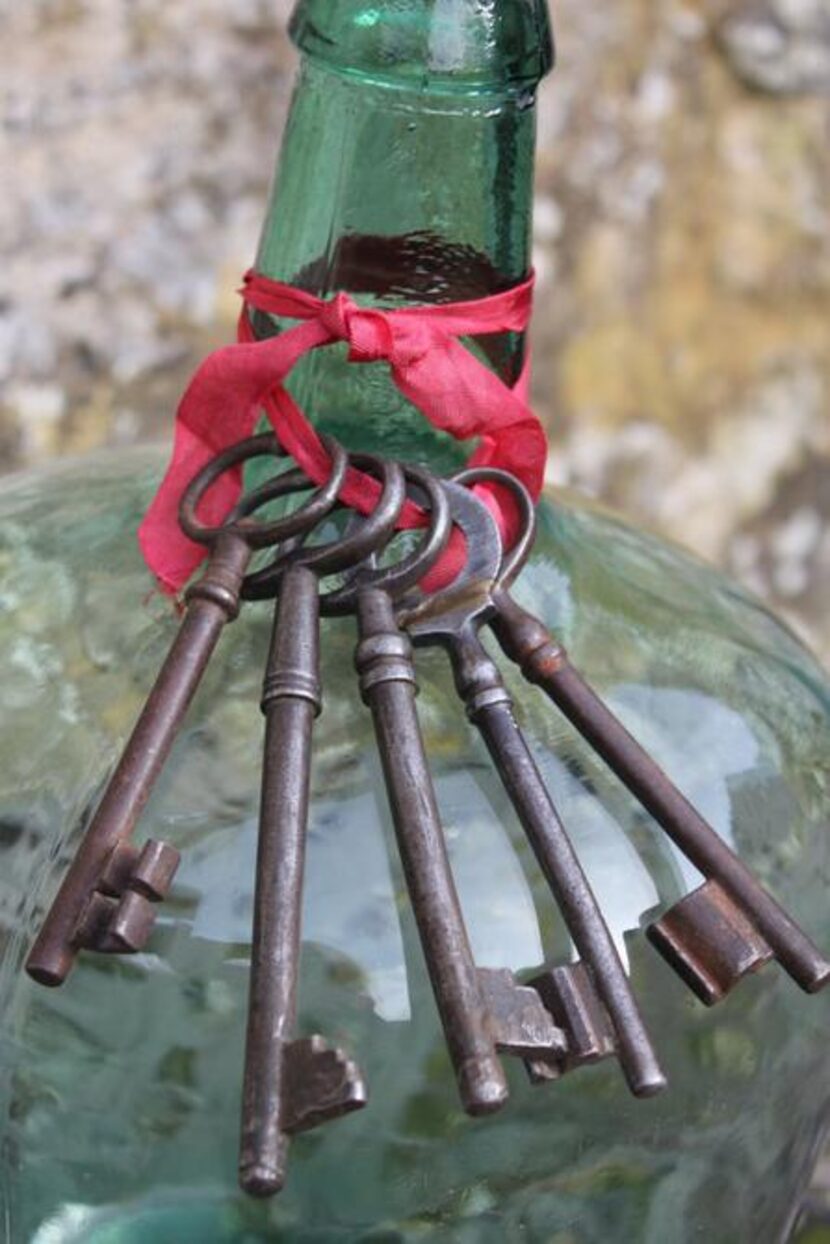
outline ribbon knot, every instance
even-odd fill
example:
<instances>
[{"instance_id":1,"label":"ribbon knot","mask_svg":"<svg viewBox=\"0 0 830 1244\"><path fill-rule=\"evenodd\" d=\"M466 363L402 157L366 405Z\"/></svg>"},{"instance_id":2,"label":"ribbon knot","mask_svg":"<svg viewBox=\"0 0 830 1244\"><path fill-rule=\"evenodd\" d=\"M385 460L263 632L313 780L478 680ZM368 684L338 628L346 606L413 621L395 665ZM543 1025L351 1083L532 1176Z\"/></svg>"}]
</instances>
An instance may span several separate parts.
<instances>
[{"instance_id":1,"label":"ribbon knot","mask_svg":"<svg viewBox=\"0 0 830 1244\"><path fill-rule=\"evenodd\" d=\"M395 335L388 317L382 311L361 307L347 294L340 292L322 306L319 318L321 325L334 338L349 344L349 362L367 363L383 360L395 362Z\"/></svg>"},{"instance_id":2,"label":"ribbon knot","mask_svg":"<svg viewBox=\"0 0 830 1244\"><path fill-rule=\"evenodd\" d=\"M250 434L264 411L284 448L317 485L329 477L330 461L320 438L284 385L285 379L302 356L337 340L348 343L350 362L387 361L395 387L436 427L460 441L478 440L469 465L502 467L522 480L535 499L541 490L547 447L543 429L527 403L529 372L527 361L517 382L510 387L458 339L507 332L522 332L530 318L533 276L499 293L466 302L387 309L361 307L344 292L326 301L298 288L248 272L241 291L244 301L237 343L217 350L204 360L190 382L177 411L173 455L161 485L138 531L145 560L167 591L178 591L205 557L205 549L186 538L178 524L178 501L191 478L217 453ZM222 475L204 499L202 517L210 524L220 524L239 499L242 485L241 469ZM364 515L374 509L381 489L377 481L350 467L339 498ZM478 489L491 506L508 548L518 532L518 513L506 490L485 484ZM299 321L272 336L255 339L248 311L252 307L281 321ZM456 540L432 574L449 583L464 562ZM423 511L408 501L399 516L399 527L421 526L426 520Z\"/></svg>"}]
</instances>

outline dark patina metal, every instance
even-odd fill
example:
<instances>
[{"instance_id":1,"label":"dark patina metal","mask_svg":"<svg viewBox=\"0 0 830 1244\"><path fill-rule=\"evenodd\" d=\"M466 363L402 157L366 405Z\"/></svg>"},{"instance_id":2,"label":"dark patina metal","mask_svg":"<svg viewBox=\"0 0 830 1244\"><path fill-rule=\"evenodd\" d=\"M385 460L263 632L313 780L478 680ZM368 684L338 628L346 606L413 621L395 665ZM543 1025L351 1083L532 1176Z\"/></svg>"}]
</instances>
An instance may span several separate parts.
<instances>
[{"instance_id":1,"label":"dark patina metal","mask_svg":"<svg viewBox=\"0 0 830 1244\"><path fill-rule=\"evenodd\" d=\"M774 956L772 950L742 910L717 881L709 880L677 903L647 930L650 940L703 1002L710 1006L724 997L742 977L759 969Z\"/></svg>"},{"instance_id":2,"label":"dark patina metal","mask_svg":"<svg viewBox=\"0 0 830 1244\"><path fill-rule=\"evenodd\" d=\"M340 1049L331 1049L321 1036L294 1040L301 927L302 890L307 831L313 722L322 705L319 665L319 575L342 571L383 546L391 536L406 495L403 473L395 463L356 454L350 461L372 472L382 481L382 495L372 514L340 539L315 548L299 546L269 567L267 576L251 576L249 589L258 594L266 588L279 590L261 701L266 721L262 777L239 1166L240 1185L252 1195L269 1196L280 1190L285 1180L289 1135L298 1129L297 1118L305 1129L364 1106L367 1090L359 1068Z\"/></svg>"},{"instance_id":3,"label":"dark patina metal","mask_svg":"<svg viewBox=\"0 0 830 1244\"><path fill-rule=\"evenodd\" d=\"M225 625L238 615L240 587L253 547L281 539L287 524L268 524L267 534L252 516L254 510L275 498L310 486L301 471L290 470L243 499L220 528L206 528L195 517L199 501L219 474L257 456L281 453L273 435L250 438L217 457L196 477L182 500L182 526L190 537L209 546L210 555L204 576L186 592L186 611L176 637L125 748L26 961L26 972L41 984L56 986L64 982L80 949L127 953L143 948L152 929L155 902L164 897L178 863L178 853L168 844L150 843L137 855L126 848ZM292 533L317 521L322 501L329 505L324 488L289 518Z\"/></svg>"},{"instance_id":4,"label":"dark patina metal","mask_svg":"<svg viewBox=\"0 0 830 1244\"><path fill-rule=\"evenodd\" d=\"M421 548L390 569L363 568L349 587L331 595L326 602L329 612L351 605L358 616L359 640L355 656L363 698L371 710L402 865L428 971L465 1111L476 1116L493 1112L507 1100L508 1087L497 1053L553 1055L564 1049L564 1039L533 989L519 986L509 971L480 970L476 967L455 885L415 704L417 686L410 640L400 629L395 614L395 600L422 578L446 545L452 527L448 497L439 479L421 469L406 468L407 477L419 486L429 504L430 528Z\"/></svg>"},{"instance_id":5,"label":"dark patina metal","mask_svg":"<svg viewBox=\"0 0 830 1244\"><path fill-rule=\"evenodd\" d=\"M319 1035L295 1037L313 722L321 707L320 615L355 613L359 634L355 657L363 700L371 709L404 875L462 1103L470 1114L492 1113L507 1100L508 1088L499 1053L520 1056L535 1083L550 1081L579 1066L616 1055L632 1091L641 1097L660 1091L665 1081L612 937L514 713L510 696L478 633L486 623L529 681L540 686L707 879L647 929L650 940L705 1003L716 1003L745 975L775 957L806 991L816 991L830 980L828 961L677 789L569 662L564 649L508 591L533 544L535 521L532 499L516 478L491 468L469 469L450 481L367 454L350 455L327 437L331 477L297 510L268 521L257 514L266 504L312 487L301 469L287 470L246 495L219 526L207 527L197 516L207 492L221 475L262 454L280 455L277 440L270 434L249 439L218 455L194 478L182 498L179 522L187 535L211 549L205 573L188 591L180 630L25 964L31 977L48 986L62 983L80 950L131 954L145 946L180 859L172 845L151 840L137 847L130 839L224 626L237 616L242 599L277 598L262 695L265 730L239 1168L240 1184L251 1195L269 1196L283 1187L289 1137L365 1105L368 1090L357 1064ZM550 967L525 985L509 971L476 966L454 880L416 708L413 645L442 645L450 654L457 690L488 748L576 947L579 961ZM349 462L381 481L381 498L368 518L353 518L340 538L316 545L306 539L335 508ZM516 545L506 554L491 512L468 486L483 481L508 489L518 507L522 528ZM407 555L378 564L394 533L408 491L429 514L422 537ZM467 563L450 585L433 594L418 587L447 545L454 524L464 537ZM249 574L254 550L277 548L268 566ZM320 578L351 570L343 584L320 595Z\"/></svg>"},{"instance_id":6,"label":"dark patina metal","mask_svg":"<svg viewBox=\"0 0 830 1244\"><path fill-rule=\"evenodd\" d=\"M504 472L488 469L462 472L458 478L469 484L486 479L510 489L517 500L524 520L523 535L502 565L493 594L494 609L491 625L506 655L519 666L524 676L542 689L708 881L647 929L648 937L704 1002L711 1004L723 997L741 977L774 956L805 992L816 992L830 982L830 963L711 826L702 817L572 665L564 648L553 638L541 622L513 600L508 589L531 548L534 532L533 504L522 483Z\"/></svg>"},{"instance_id":7,"label":"dark patina metal","mask_svg":"<svg viewBox=\"0 0 830 1244\"><path fill-rule=\"evenodd\" d=\"M401 619L416 645L438 644L450 652L456 686L470 717L481 733L582 958L613 1024L618 1057L632 1092L643 1096L659 1091L666 1083L611 935L554 804L513 713L512 700L495 665L480 642L479 630L496 612L492 594L502 565L503 549L496 524L488 508L463 485L446 483L454 518L465 535L469 558L463 574L440 594L422 597L405 610Z\"/></svg>"},{"instance_id":8,"label":"dark patina metal","mask_svg":"<svg viewBox=\"0 0 830 1244\"><path fill-rule=\"evenodd\" d=\"M608 1013L601 1003L585 962L555 966L528 982L539 994L548 1010L567 1036L565 1048L560 1058L554 1061L529 1058L526 1063L532 1082L541 1082L557 1078L566 1071L610 1057L615 1053L615 1036Z\"/></svg>"}]
</instances>

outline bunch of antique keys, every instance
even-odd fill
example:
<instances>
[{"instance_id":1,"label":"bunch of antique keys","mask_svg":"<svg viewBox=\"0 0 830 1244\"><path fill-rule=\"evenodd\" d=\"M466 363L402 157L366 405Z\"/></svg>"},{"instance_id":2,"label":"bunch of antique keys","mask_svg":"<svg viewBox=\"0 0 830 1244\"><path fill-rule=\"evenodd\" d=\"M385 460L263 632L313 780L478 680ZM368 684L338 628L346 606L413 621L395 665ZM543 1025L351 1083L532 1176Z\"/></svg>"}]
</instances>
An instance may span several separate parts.
<instances>
[{"instance_id":1,"label":"bunch of antique keys","mask_svg":"<svg viewBox=\"0 0 830 1244\"><path fill-rule=\"evenodd\" d=\"M367 1087L355 1062L319 1035L297 1036L297 983L313 723L322 706L319 666L320 615L354 615L359 630L355 658L362 697L372 714L402 866L463 1108L475 1116L499 1110L509 1095L500 1054L519 1056L534 1083L550 1081L579 1066L614 1056L633 1094L646 1097L665 1087L663 1074L608 926L515 716L510 696L478 633L486 625L527 679L543 690L706 879L646 930L651 941L705 1004L715 1004L745 975L774 957L805 991L815 992L829 981L830 964L583 680L546 628L513 600L509 590L531 550L535 532L533 504L522 484L502 471L476 468L446 479L367 454L350 454L326 437L332 473L301 506L277 519L256 518L264 506L313 487L300 469L291 466L247 493L220 526L206 527L197 516L204 495L221 474L262 455L280 456L278 441L270 434L249 439L217 456L193 480L180 501L183 532L210 550L206 571L185 595L186 609L178 634L26 962L29 974L42 985L60 985L80 952L134 953L148 944L157 905L170 889L180 856L170 844L151 841L135 847L132 835L224 626L237 617L242 599L274 599L273 631L261 696L265 726L240 1153L240 1183L252 1195L270 1195L283 1187L290 1136L366 1105ZM432 645L446 649L466 715L480 731L576 948L577 961L552 966L523 984L509 971L476 965L453 876L419 722L413 648ZM368 518L353 517L339 538L320 544L312 536L334 511L349 465L375 478L380 498ZM510 489L522 517L521 537L505 551L492 513L472 487L484 482ZM466 550L464 565L449 585L431 593L420 586L457 529ZM416 546L395 560L393 540L406 499L421 505L427 520ZM265 567L249 570L255 551L274 550ZM338 582L327 590L320 581L337 574Z\"/></svg>"}]
</instances>

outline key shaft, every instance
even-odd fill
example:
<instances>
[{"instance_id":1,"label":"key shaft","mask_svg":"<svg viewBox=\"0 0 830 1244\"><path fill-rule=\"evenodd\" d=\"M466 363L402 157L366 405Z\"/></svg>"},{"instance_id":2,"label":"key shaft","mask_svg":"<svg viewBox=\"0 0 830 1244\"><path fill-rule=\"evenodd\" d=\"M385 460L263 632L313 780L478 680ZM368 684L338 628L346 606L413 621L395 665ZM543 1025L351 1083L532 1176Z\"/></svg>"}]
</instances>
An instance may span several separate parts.
<instances>
[{"instance_id":1,"label":"key shaft","mask_svg":"<svg viewBox=\"0 0 830 1244\"><path fill-rule=\"evenodd\" d=\"M182 721L196 691L224 626L238 614L239 588L251 553L245 541L230 533L217 540L203 578L188 592L186 612L169 652L80 845L26 961L26 972L41 985L59 986L69 974L79 947L77 939L87 905L91 902L115 848L131 836L167 758Z\"/></svg>"},{"instance_id":2,"label":"key shaft","mask_svg":"<svg viewBox=\"0 0 830 1244\"><path fill-rule=\"evenodd\" d=\"M259 826L239 1167L240 1186L252 1195L269 1196L281 1190L286 1177L289 1136L365 1105L366 1091L359 1069L338 1049L330 1049L320 1036L295 1041L303 885L309 804L313 723L322 706L319 665L319 601L317 573L300 564L287 568L282 579L263 686L262 709L266 719Z\"/></svg>"},{"instance_id":3,"label":"key shaft","mask_svg":"<svg viewBox=\"0 0 830 1244\"><path fill-rule=\"evenodd\" d=\"M465 1111L475 1115L496 1111L508 1098L507 1084L497 1053L452 873L415 704L417 686L409 639L399 630L391 597L386 592L369 588L360 593L357 605L360 639L355 658L364 700L371 709L400 855L425 958Z\"/></svg>"},{"instance_id":4,"label":"key shaft","mask_svg":"<svg viewBox=\"0 0 830 1244\"><path fill-rule=\"evenodd\" d=\"M266 719L256 873L248 1021L243 1089L243 1112L239 1170L241 1187L262 1196L281 1188L286 1174L287 1138L284 1128L285 1052L295 1025L302 894L307 825L313 720L321 706L319 675L319 607L316 575L300 566L287 571L275 615L261 704Z\"/></svg>"}]
</instances>

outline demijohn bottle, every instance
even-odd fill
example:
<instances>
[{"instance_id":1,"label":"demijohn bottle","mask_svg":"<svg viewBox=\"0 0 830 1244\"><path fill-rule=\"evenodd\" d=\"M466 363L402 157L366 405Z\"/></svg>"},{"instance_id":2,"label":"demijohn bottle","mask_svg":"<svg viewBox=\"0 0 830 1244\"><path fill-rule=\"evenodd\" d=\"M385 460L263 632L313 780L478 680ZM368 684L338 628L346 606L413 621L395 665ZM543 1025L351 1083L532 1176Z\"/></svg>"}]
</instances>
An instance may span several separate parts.
<instances>
[{"instance_id":1,"label":"demijohn bottle","mask_svg":"<svg viewBox=\"0 0 830 1244\"><path fill-rule=\"evenodd\" d=\"M18 478L0 498L0 892L1 1240L5 1244L509 1244L765 1244L782 1239L820 1136L828 1099L827 1002L805 996L772 964L716 1007L704 1009L645 941L642 926L700 882L655 824L539 693L508 672L522 723L618 943L670 1083L659 1098L634 1100L612 1060L533 1088L513 1061L506 1108L478 1121L462 1113L403 883L370 722L351 669L355 629L348 619L327 624L323 637L324 711L317 725L301 963L299 1030L341 1043L360 1064L370 1087L367 1108L293 1141L287 1188L270 1202L248 1200L235 1186L262 728L257 708L271 608L252 605L226 634L142 823L142 832L178 846L183 863L147 951L133 958L84 955L62 989L42 990L22 974L23 957L176 626L163 608L140 608L148 587L133 535L163 466L154 450L135 450ZM528 273L535 87L552 60L544 0L301 0L291 25L302 63L257 264L263 273L325 296L344 289L360 302L388 306L467 299L509 287ZM516 593L561 636L579 667L713 825L826 949L830 940L826 895L830 809L830 685L805 650L752 599L693 558L568 495L552 494L539 503L539 542ZM528 974L575 953L487 756L454 696L444 656L429 652L419 663L419 706L455 875L478 964ZM289 384L313 421L349 444L447 468L470 451L433 431L392 385L385 364L349 365L340 346L304 358ZM524 367L524 341L510 334L466 343L510 383ZM252 326L261 337L284 327L258 314Z\"/></svg>"}]
</instances>

